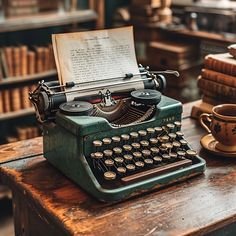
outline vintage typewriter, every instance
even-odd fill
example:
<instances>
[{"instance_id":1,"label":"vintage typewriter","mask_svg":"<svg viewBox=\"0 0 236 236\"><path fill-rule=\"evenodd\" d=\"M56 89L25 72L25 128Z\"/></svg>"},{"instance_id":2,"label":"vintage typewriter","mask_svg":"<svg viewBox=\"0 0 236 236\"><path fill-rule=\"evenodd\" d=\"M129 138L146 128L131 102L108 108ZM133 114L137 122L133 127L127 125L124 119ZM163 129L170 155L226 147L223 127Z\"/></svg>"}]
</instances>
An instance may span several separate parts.
<instances>
[{"instance_id":1,"label":"vintage typewriter","mask_svg":"<svg viewBox=\"0 0 236 236\"><path fill-rule=\"evenodd\" d=\"M204 172L205 161L197 155L196 151L192 150L181 131L181 123L182 103L160 94L165 85L164 73L172 73L172 71L167 71L163 73L152 73L146 68L139 66L139 79L133 74L127 74L115 84L117 78L107 79L105 88L97 82L93 85L89 81L89 96L87 96L88 89L83 86L86 82L81 84L73 90L65 90L65 87L70 88L77 86L74 82L61 85L57 81L47 82L40 82L36 90L30 94L30 98L35 107L38 121L42 123L43 129L44 156L48 161L85 190L101 201L119 201L139 193L168 185L174 182L186 179ZM143 84L144 90L134 87L138 79ZM127 84L134 84L133 88L125 89ZM112 93L108 85L110 81ZM70 97L65 95L70 92Z\"/></svg>"}]
</instances>

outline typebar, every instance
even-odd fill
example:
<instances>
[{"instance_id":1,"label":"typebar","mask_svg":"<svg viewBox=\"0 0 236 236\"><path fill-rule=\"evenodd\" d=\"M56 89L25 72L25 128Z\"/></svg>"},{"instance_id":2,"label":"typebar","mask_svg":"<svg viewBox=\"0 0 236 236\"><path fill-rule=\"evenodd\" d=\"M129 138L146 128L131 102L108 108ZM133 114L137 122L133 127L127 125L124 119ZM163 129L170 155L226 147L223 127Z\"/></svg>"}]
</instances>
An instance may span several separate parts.
<instances>
[{"instance_id":1,"label":"typebar","mask_svg":"<svg viewBox=\"0 0 236 236\"><path fill-rule=\"evenodd\" d=\"M150 178L151 176L155 176L166 173L171 171L176 170L182 167L190 166L192 163L192 161L188 159L184 159L173 163L158 167L148 170L125 177L120 180L126 184L130 184L128 183L139 181L142 179Z\"/></svg>"}]
</instances>

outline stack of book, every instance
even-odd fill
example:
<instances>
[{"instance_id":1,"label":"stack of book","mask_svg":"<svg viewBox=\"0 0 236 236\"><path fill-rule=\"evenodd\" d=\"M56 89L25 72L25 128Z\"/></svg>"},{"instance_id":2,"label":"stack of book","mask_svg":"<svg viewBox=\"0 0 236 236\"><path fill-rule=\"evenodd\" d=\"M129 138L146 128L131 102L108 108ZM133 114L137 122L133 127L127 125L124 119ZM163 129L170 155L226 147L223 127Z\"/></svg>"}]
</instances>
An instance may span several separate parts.
<instances>
[{"instance_id":1,"label":"stack of book","mask_svg":"<svg viewBox=\"0 0 236 236\"><path fill-rule=\"evenodd\" d=\"M46 46L36 46L31 49L25 45L19 46L9 46L1 48L0 53L1 55L0 60L0 79L11 77L20 77L33 74L40 73L54 69L55 69L55 64L53 52L52 45Z\"/></svg>"},{"instance_id":2,"label":"stack of book","mask_svg":"<svg viewBox=\"0 0 236 236\"><path fill-rule=\"evenodd\" d=\"M12 112L17 111L24 109L26 109L32 107L32 105L29 99L29 92L35 90L37 85L26 85L28 86L24 86L11 88L4 89L0 91L0 114Z\"/></svg>"},{"instance_id":3,"label":"stack of book","mask_svg":"<svg viewBox=\"0 0 236 236\"><path fill-rule=\"evenodd\" d=\"M205 67L202 71L198 79L198 86L202 94L202 100L197 103L192 109L192 113L191 114L193 118L198 118L201 113L206 112L210 113L213 106L225 103L236 103L236 59L229 53L221 53L223 54L208 55L205 59Z\"/></svg>"},{"instance_id":4,"label":"stack of book","mask_svg":"<svg viewBox=\"0 0 236 236\"><path fill-rule=\"evenodd\" d=\"M16 127L14 134L15 135L9 136L6 139L7 143L14 142L18 141L23 140L34 138L40 136L40 131L38 127L31 125L33 126L20 126Z\"/></svg>"},{"instance_id":5,"label":"stack of book","mask_svg":"<svg viewBox=\"0 0 236 236\"><path fill-rule=\"evenodd\" d=\"M161 5L161 1L159 0L132 0L132 2L130 6L130 17L132 22L135 23L150 23L157 22L159 19L157 14L157 10L159 9Z\"/></svg>"},{"instance_id":6,"label":"stack of book","mask_svg":"<svg viewBox=\"0 0 236 236\"><path fill-rule=\"evenodd\" d=\"M4 8L6 17L20 16L31 15L36 13L39 11L38 4L38 0L3 0Z\"/></svg>"}]
</instances>

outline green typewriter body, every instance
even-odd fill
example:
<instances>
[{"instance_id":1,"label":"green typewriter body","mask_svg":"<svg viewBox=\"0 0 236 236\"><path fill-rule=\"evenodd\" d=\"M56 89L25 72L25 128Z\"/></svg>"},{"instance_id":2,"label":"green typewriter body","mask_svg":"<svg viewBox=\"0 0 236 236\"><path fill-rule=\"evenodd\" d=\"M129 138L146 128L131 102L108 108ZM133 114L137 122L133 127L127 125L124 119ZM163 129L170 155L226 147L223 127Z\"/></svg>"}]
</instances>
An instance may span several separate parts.
<instances>
[{"instance_id":1,"label":"green typewriter body","mask_svg":"<svg viewBox=\"0 0 236 236\"><path fill-rule=\"evenodd\" d=\"M191 148L181 132L181 125L182 103L162 95L157 99L146 92L150 90L150 85L145 84L148 89L141 93L145 97L138 95L138 100L128 93L123 98L119 98L113 106L104 107L98 102L88 108L85 101L86 113L83 106L78 106L77 101L62 103L66 98L58 95L58 84L52 83L45 88L42 83L31 96L39 117L46 120L43 124L43 134L44 156L49 162L86 191L99 200L109 202L119 201L144 192L164 187L171 184L203 173L205 166L205 161ZM56 88L55 92L49 94L46 90L50 87ZM151 103L146 101L151 96ZM50 106L54 103L54 107Z\"/></svg>"}]
</instances>

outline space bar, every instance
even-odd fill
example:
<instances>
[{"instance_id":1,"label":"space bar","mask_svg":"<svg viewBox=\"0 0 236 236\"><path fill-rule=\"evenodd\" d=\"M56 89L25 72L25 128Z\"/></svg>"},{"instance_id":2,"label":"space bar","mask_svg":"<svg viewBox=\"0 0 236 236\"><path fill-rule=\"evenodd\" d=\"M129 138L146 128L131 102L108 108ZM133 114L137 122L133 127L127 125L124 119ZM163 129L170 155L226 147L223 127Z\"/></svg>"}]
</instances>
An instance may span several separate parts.
<instances>
[{"instance_id":1,"label":"space bar","mask_svg":"<svg viewBox=\"0 0 236 236\"><path fill-rule=\"evenodd\" d=\"M186 160L181 160L173 163L158 167L148 170L138 173L128 176L122 178L121 181L125 183L127 183L139 181L143 179L145 179L162 174L179 169L179 168L189 166L192 164L192 161L188 159L184 159Z\"/></svg>"}]
</instances>

